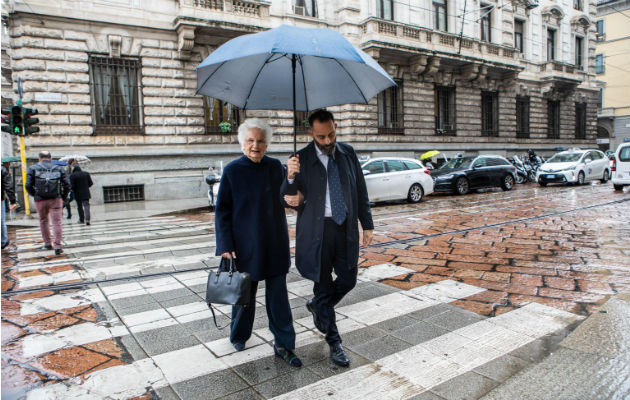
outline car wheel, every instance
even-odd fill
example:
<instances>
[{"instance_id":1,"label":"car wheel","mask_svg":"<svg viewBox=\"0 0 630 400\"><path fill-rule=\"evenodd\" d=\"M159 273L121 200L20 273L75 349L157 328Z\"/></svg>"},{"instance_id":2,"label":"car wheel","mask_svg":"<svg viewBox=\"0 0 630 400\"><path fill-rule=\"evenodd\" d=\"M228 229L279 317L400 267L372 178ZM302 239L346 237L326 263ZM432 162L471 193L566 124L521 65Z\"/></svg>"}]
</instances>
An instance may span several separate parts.
<instances>
[{"instance_id":1,"label":"car wheel","mask_svg":"<svg viewBox=\"0 0 630 400\"><path fill-rule=\"evenodd\" d=\"M421 201L423 196L423 190L420 184L414 183L410 188L408 194L408 201L411 203L417 203Z\"/></svg>"},{"instance_id":2,"label":"car wheel","mask_svg":"<svg viewBox=\"0 0 630 400\"><path fill-rule=\"evenodd\" d=\"M618 191L622 191L623 189L623 185L619 185L615 184L613 185L615 190Z\"/></svg>"},{"instance_id":3,"label":"car wheel","mask_svg":"<svg viewBox=\"0 0 630 400\"><path fill-rule=\"evenodd\" d=\"M601 180L601 183L606 183L609 179L609 173L607 169L606 169L603 174L603 176Z\"/></svg>"},{"instance_id":4,"label":"car wheel","mask_svg":"<svg viewBox=\"0 0 630 400\"><path fill-rule=\"evenodd\" d=\"M509 174L504 177L501 187L504 191L508 191L512 189L514 184L514 177L511 175Z\"/></svg>"},{"instance_id":5,"label":"car wheel","mask_svg":"<svg viewBox=\"0 0 630 400\"><path fill-rule=\"evenodd\" d=\"M581 170L578 175L578 176L577 180L576 185L582 185L584 184L585 176L583 172Z\"/></svg>"},{"instance_id":6,"label":"car wheel","mask_svg":"<svg viewBox=\"0 0 630 400\"><path fill-rule=\"evenodd\" d=\"M539 184L541 187L545 187L547 186L547 182L541 182L543 181L539 182Z\"/></svg>"},{"instance_id":7,"label":"car wheel","mask_svg":"<svg viewBox=\"0 0 630 400\"><path fill-rule=\"evenodd\" d=\"M518 184L522 184L527 180L522 175L517 173L515 183Z\"/></svg>"},{"instance_id":8,"label":"car wheel","mask_svg":"<svg viewBox=\"0 0 630 400\"><path fill-rule=\"evenodd\" d=\"M469 183L467 179L463 177L460 177L456 180L455 185L455 190L458 195L463 195L469 192Z\"/></svg>"}]
</instances>

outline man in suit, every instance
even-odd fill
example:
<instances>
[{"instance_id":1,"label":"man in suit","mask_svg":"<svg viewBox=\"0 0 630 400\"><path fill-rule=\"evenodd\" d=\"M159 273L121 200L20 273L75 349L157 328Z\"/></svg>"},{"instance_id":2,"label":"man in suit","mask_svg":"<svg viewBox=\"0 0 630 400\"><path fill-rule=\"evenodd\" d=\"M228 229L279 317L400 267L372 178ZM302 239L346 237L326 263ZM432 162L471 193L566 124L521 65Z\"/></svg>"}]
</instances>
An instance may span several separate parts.
<instances>
[{"instance_id":1,"label":"man in suit","mask_svg":"<svg viewBox=\"0 0 630 400\"><path fill-rule=\"evenodd\" d=\"M368 246L372 240L373 224L366 185L356 153L351 146L336 141L336 125L332 114L325 110L318 110L309 116L309 134L314 140L287 161L287 178L281 189L285 202L298 211L296 231L296 267L305 278L314 281L314 296L306 305L313 316L315 326L323 333L330 348L331 359L336 365L349 366L349 359L341 344L341 339L336 324L334 307L356 284L359 247L358 220L363 228L362 246ZM332 275L333 270L336 276L334 281Z\"/></svg>"}]
</instances>

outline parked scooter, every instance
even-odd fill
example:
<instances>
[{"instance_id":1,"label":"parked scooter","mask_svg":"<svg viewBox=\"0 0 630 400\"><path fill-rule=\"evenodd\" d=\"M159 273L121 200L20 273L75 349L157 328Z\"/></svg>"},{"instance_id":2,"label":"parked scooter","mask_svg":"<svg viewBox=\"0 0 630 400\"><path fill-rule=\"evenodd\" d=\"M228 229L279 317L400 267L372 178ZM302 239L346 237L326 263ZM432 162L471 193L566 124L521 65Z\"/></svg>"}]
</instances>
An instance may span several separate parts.
<instances>
[{"instance_id":1,"label":"parked scooter","mask_svg":"<svg viewBox=\"0 0 630 400\"><path fill-rule=\"evenodd\" d=\"M523 163L528 170L528 177L531 182L536 182L536 175L539 168L544 163L544 159L536 154L533 150L529 149L528 152L528 156Z\"/></svg>"},{"instance_id":2,"label":"parked scooter","mask_svg":"<svg viewBox=\"0 0 630 400\"><path fill-rule=\"evenodd\" d=\"M525 166L518 156L515 155L508 158L508 160L516 169L516 176L515 183L520 184L525 183L529 181L528 171L526 170Z\"/></svg>"}]
</instances>

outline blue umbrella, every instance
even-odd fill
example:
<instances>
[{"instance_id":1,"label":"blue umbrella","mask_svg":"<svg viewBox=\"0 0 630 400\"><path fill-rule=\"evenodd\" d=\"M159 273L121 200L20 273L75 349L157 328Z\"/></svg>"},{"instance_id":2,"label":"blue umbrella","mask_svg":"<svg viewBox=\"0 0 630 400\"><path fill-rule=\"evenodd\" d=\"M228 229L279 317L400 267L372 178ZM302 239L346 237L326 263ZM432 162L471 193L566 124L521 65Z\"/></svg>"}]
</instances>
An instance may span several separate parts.
<instances>
[{"instance_id":1,"label":"blue umbrella","mask_svg":"<svg viewBox=\"0 0 630 400\"><path fill-rule=\"evenodd\" d=\"M389 75L368 55L355 47L339 33L330 29L307 29L283 25L264 32L237 37L223 44L197 66L197 93L219 99L244 109L292 109L294 113L294 152L296 148L296 111L309 111L329 106L353 103L366 103L379 92L396 84Z\"/></svg>"}]
</instances>

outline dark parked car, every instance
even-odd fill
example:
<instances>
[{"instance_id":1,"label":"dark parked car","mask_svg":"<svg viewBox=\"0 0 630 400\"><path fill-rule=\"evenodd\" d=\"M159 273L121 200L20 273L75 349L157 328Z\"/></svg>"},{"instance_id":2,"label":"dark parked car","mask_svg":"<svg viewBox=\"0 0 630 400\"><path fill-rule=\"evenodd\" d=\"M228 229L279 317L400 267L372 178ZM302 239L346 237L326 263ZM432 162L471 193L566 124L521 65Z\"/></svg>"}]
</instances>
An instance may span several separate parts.
<instances>
[{"instance_id":1,"label":"dark parked car","mask_svg":"<svg viewBox=\"0 0 630 400\"><path fill-rule=\"evenodd\" d=\"M433 170L431 174L434 180L434 192L452 192L462 195L468 193L472 189L492 187L500 187L504 190L511 190L514 184L516 176L516 169L505 158L498 156L483 156L456 158L452 159L437 170Z\"/></svg>"}]
</instances>

